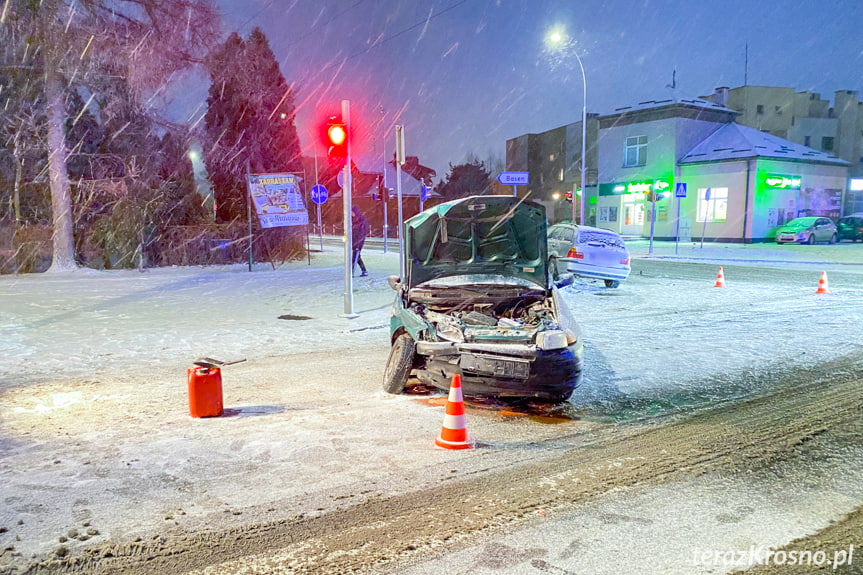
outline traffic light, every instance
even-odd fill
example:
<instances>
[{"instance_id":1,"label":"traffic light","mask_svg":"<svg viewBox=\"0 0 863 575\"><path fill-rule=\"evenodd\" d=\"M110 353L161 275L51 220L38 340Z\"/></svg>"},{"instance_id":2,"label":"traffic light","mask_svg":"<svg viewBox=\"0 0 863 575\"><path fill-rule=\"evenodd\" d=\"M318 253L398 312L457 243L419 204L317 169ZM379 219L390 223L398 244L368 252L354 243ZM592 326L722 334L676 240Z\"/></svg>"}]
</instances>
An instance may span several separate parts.
<instances>
[{"instance_id":1,"label":"traffic light","mask_svg":"<svg viewBox=\"0 0 863 575\"><path fill-rule=\"evenodd\" d=\"M660 192L650 191L645 193L645 201L650 202L659 201L664 199L668 197L669 193L667 192Z\"/></svg>"},{"instance_id":2,"label":"traffic light","mask_svg":"<svg viewBox=\"0 0 863 575\"><path fill-rule=\"evenodd\" d=\"M349 136L347 126L339 116L332 116L327 119L325 134L326 145L328 146L328 158L333 165L343 166L346 161L348 153L347 149Z\"/></svg>"},{"instance_id":3,"label":"traffic light","mask_svg":"<svg viewBox=\"0 0 863 575\"><path fill-rule=\"evenodd\" d=\"M565 200L568 202L572 202L573 196L573 195L572 191L566 191L565 194Z\"/></svg>"}]
</instances>

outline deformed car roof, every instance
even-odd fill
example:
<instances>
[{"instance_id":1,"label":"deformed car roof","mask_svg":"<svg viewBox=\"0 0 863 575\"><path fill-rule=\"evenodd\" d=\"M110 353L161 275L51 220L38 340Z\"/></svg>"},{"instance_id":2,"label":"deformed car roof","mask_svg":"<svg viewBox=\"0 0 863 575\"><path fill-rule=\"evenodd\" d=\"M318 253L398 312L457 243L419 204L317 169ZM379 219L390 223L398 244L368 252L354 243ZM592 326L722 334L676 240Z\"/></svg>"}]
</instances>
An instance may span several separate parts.
<instances>
[{"instance_id":1,"label":"deformed car roof","mask_svg":"<svg viewBox=\"0 0 863 575\"><path fill-rule=\"evenodd\" d=\"M541 204L512 196L487 195L470 197L439 204L405 221L405 253L406 286L410 288L438 278L460 275L486 274L509 276L525 279L546 289L549 285L548 271L547 228L545 209Z\"/></svg>"}]
</instances>

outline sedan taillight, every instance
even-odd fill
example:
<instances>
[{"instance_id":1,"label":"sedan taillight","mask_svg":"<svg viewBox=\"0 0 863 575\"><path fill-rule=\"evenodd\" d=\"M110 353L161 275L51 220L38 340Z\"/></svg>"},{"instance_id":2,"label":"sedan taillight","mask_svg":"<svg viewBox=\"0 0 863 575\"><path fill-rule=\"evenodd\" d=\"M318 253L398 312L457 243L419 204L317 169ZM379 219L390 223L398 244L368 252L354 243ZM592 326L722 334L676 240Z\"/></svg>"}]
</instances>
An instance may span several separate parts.
<instances>
[{"instance_id":1,"label":"sedan taillight","mask_svg":"<svg viewBox=\"0 0 863 575\"><path fill-rule=\"evenodd\" d=\"M622 259L619 261L620 264L625 265L629 265L630 261L629 257Z\"/></svg>"},{"instance_id":2,"label":"sedan taillight","mask_svg":"<svg viewBox=\"0 0 863 575\"><path fill-rule=\"evenodd\" d=\"M579 252L577 247L574 246L568 251L567 258L576 259L582 259L584 258L584 254L580 252Z\"/></svg>"}]
</instances>

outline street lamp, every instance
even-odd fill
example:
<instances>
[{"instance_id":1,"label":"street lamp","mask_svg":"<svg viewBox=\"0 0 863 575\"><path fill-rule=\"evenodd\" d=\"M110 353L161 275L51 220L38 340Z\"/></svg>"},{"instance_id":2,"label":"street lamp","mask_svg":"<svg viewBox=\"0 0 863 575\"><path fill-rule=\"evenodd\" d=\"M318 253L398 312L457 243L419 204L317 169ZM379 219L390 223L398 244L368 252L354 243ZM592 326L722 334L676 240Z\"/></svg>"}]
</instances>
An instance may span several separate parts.
<instances>
[{"instance_id":1,"label":"street lamp","mask_svg":"<svg viewBox=\"0 0 863 575\"><path fill-rule=\"evenodd\" d=\"M584 204L586 193L585 187L586 179L586 122L587 118L586 95L586 76L583 64L577 52L573 48L566 53L572 54L578 63L582 77L583 93L582 126L582 141L580 174L581 176L581 193L579 203L579 216L578 224L584 225L585 212L584 208ZM549 32L547 37L549 45L562 49L569 47L572 43L568 42L564 32L559 29L556 29ZM572 220L575 224L576 218L575 198L573 196L572 209Z\"/></svg>"}]
</instances>

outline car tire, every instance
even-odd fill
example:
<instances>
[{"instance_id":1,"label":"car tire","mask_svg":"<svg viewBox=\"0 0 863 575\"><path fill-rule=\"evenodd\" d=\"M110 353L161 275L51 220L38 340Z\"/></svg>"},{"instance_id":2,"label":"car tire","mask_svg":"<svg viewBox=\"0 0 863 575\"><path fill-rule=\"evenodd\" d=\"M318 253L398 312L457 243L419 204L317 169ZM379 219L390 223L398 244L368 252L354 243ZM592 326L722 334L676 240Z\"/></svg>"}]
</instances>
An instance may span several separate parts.
<instances>
[{"instance_id":1,"label":"car tire","mask_svg":"<svg viewBox=\"0 0 863 575\"><path fill-rule=\"evenodd\" d=\"M606 279L605 281L604 279L605 286L608 288L615 288L619 287L620 283L618 280L614 280Z\"/></svg>"},{"instance_id":2,"label":"car tire","mask_svg":"<svg viewBox=\"0 0 863 575\"><path fill-rule=\"evenodd\" d=\"M838 238L837 234L834 233L831 237L829 243L832 244L836 244L838 240Z\"/></svg>"},{"instance_id":3,"label":"car tire","mask_svg":"<svg viewBox=\"0 0 863 575\"><path fill-rule=\"evenodd\" d=\"M807 240L808 241L802 242L808 245L814 245L815 243L815 234L813 233L811 233Z\"/></svg>"},{"instance_id":4,"label":"car tire","mask_svg":"<svg viewBox=\"0 0 863 575\"><path fill-rule=\"evenodd\" d=\"M404 391L406 384L412 370L415 358L415 341L407 334L400 334L393 343L386 366L384 374L383 387L387 393L395 394L399 394Z\"/></svg>"}]
</instances>

